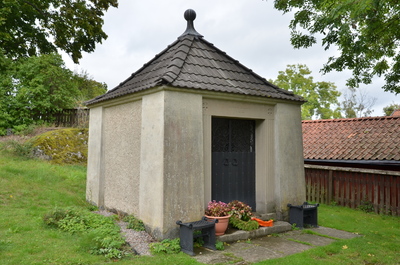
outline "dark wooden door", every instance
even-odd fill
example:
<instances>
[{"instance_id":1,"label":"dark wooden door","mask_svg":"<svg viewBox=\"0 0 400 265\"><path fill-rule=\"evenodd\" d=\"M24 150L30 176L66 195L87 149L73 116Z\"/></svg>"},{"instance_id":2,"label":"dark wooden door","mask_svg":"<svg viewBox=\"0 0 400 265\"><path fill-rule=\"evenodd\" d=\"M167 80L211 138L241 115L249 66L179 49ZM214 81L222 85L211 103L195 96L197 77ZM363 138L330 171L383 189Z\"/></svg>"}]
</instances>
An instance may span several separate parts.
<instances>
[{"instance_id":1,"label":"dark wooden door","mask_svg":"<svg viewBox=\"0 0 400 265\"><path fill-rule=\"evenodd\" d=\"M237 119L215 118L212 119L212 200L227 202L234 200L239 200L249 204L255 211L255 131L255 120L249 120Z\"/></svg>"}]
</instances>

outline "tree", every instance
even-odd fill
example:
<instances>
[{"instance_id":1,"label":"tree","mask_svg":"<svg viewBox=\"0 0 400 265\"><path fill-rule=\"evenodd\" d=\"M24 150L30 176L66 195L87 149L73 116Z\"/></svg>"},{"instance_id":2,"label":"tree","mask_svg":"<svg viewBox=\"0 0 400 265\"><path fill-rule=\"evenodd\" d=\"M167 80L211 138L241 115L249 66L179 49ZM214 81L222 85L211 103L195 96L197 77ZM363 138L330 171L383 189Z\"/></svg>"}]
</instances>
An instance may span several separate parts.
<instances>
[{"instance_id":1,"label":"tree","mask_svg":"<svg viewBox=\"0 0 400 265\"><path fill-rule=\"evenodd\" d=\"M13 82L12 78L11 73L12 60L7 58L0 52L0 135L4 135L7 131L5 129L9 128L9 125L13 119L8 111L6 111L11 104L9 96L13 94Z\"/></svg>"},{"instance_id":2,"label":"tree","mask_svg":"<svg viewBox=\"0 0 400 265\"><path fill-rule=\"evenodd\" d=\"M65 67L62 58L57 54L50 54L37 57L36 56L20 59L17 63L16 68L12 75L13 81L13 92L9 97L9 105L8 110L11 116L15 118L14 123L19 125L22 124L30 124L39 119L55 113L66 108L73 108L75 103L75 98L79 95L79 91L73 80L73 73Z\"/></svg>"},{"instance_id":3,"label":"tree","mask_svg":"<svg viewBox=\"0 0 400 265\"><path fill-rule=\"evenodd\" d=\"M2 0L0 8L0 47L8 58L15 58L31 56L56 52L58 48L68 53L76 64L82 56L82 52L90 52L94 51L96 43L100 43L108 37L102 29L104 11L107 11L110 6L114 7L118 6L118 0L6 0Z\"/></svg>"},{"instance_id":4,"label":"tree","mask_svg":"<svg viewBox=\"0 0 400 265\"><path fill-rule=\"evenodd\" d=\"M83 70L82 69L80 73L74 73L74 80L79 90L79 95L76 99L76 107L83 107L85 101L86 101L95 97L103 94L107 92L107 86L105 83L101 83L96 81L91 77L87 71Z\"/></svg>"},{"instance_id":5,"label":"tree","mask_svg":"<svg viewBox=\"0 0 400 265\"><path fill-rule=\"evenodd\" d=\"M285 71L280 71L276 80L271 82L281 88L292 91L296 94L305 98L308 101L302 105L302 119L314 119L312 118L321 119L338 118L341 116L338 108L333 109L334 105L338 105L338 97L340 96L340 92L336 90L336 86L330 82L314 82L311 72L306 65L299 64L297 65L288 65Z\"/></svg>"},{"instance_id":6,"label":"tree","mask_svg":"<svg viewBox=\"0 0 400 265\"><path fill-rule=\"evenodd\" d=\"M390 104L390 105L383 108L383 112L384 112L386 116L390 116L394 111L400 109L400 104L397 104L394 103Z\"/></svg>"},{"instance_id":7,"label":"tree","mask_svg":"<svg viewBox=\"0 0 400 265\"><path fill-rule=\"evenodd\" d=\"M343 95L343 99L340 104L340 107L344 117L349 118L366 117L371 115L373 111L372 108L376 101L376 98L368 96L368 94L365 90L353 88L349 88Z\"/></svg>"},{"instance_id":8,"label":"tree","mask_svg":"<svg viewBox=\"0 0 400 265\"><path fill-rule=\"evenodd\" d=\"M82 102L102 94L106 91L106 85L89 78L88 74L84 71L80 74L75 74L65 67L64 63L60 55L55 53L38 56L34 56L13 61L7 58L0 56L0 100L0 135L4 135L7 128L13 128L33 124L51 117L56 113L63 109L75 108L80 106Z\"/></svg>"},{"instance_id":9,"label":"tree","mask_svg":"<svg viewBox=\"0 0 400 265\"><path fill-rule=\"evenodd\" d=\"M400 93L400 49L398 49L400 42L400 2L396 0L343 0L339 1L327 0L274 0L275 8L286 13L294 10L294 16L289 26L291 30L291 43L296 48L307 48L317 43L317 37L322 36L322 45L326 50L335 45L341 55L330 57L321 70L325 73L335 70L340 71L347 69L352 70L353 76L346 84L350 87L358 87L359 83L370 84L374 76L384 76L386 82L382 89L396 93Z\"/></svg>"}]
</instances>

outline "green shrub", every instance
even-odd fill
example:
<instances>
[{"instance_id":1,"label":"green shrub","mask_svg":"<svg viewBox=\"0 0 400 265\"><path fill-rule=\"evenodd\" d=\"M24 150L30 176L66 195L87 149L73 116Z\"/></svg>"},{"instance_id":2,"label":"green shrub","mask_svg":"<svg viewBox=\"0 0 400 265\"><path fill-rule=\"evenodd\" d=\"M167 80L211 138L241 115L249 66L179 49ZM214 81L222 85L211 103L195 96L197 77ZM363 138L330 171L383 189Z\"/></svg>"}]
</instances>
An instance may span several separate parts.
<instances>
[{"instance_id":1,"label":"green shrub","mask_svg":"<svg viewBox=\"0 0 400 265\"><path fill-rule=\"evenodd\" d=\"M123 221L128 223L127 227L128 229L132 229L138 231L145 231L145 227L143 222L139 219L138 220L135 216L129 215L128 215L123 218Z\"/></svg>"},{"instance_id":2,"label":"green shrub","mask_svg":"<svg viewBox=\"0 0 400 265\"><path fill-rule=\"evenodd\" d=\"M120 259L127 255L127 252L122 249L126 243L124 239L120 236L119 228L108 226L103 226L96 229L91 229L85 236L90 240L86 240L90 245L90 253L97 255L102 255L110 259Z\"/></svg>"},{"instance_id":3,"label":"green shrub","mask_svg":"<svg viewBox=\"0 0 400 265\"><path fill-rule=\"evenodd\" d=\"M367 213L372 212L374 212L374 206L372 202L366 199L365 199L363 200L362 200L359 206L357 207L361 210Z\"/></svg>"},{"instance_id":4,"label":"green shrub","mask_svg":"<svg viewBox=\"0 0 400 265\"><path fill-rule=\"evenodd\" d=\"M238 229L246 231L250 231L258 229L259 225L257 221L254 220L244 221L240 219L235 216L231 216L229 222L232 226Z\"/></svg>"},{"instance_id":5,"label":"green shrub","mask_svg":"<svg viewBox=\"0 0 400 265\"><path fill-rule=\"evenodd\" d=\"M152 243L149 245L150 249L150 252L153 254L157 254L161 253L172 254L178 253L181 251L180 244L180 239L178 238L174 239L166 239L160 242Z\"/></svg>"},{"instance_id":6,"label":"green shrub","mask_svg":"<svg viewBox=\"0 0 400 265\"><path fill-rule=\"evenodd\" d=\"M13 130L14 134L24 136L22 135L27 135L32 133L37 126L38 125L32 124L29 125L25 124L20 124L22 125L18 125L14 126Z\"/></svg>"},{"instance_id":7,"label":"green shrub","mask_svg":"<svg viewBox=\"0 0 400 265\"><path fill-rule=\"evenodd\" d=\"M220 241L217 240L215 245L217 250L224 250L224 242Z\"/></svg>"},{"instance_id":8,"label":"green shrub","mask_svg":"<svg viewBox=\"0 0 400 265\"><path fill-rule=\"evenodd\" d=\"M21 143L17 141L13 140L5 142L2 146L2 150L6 150L17 156L27 158L32 158L33 156L33 147L32 143L28 142Z\"/></svg>"},{"instance_id":9,"label":"green shrub","mask_svg":"<svg viewBox=\"0 0 400 265\"><path fill-rule=\"evenodd\" d=\"M251 219L252 215L252 208L247 204L243 202L236 200L234 200L228 203L228 207L230 208L230 213L232 216L244 221L248 221Z\"/></svg>"},{"instance_id":10,"label":"green shrub","mask_svg":"<svg viewBox=\"0 0 400 265\"><path fill-rule=\"evenodd\" d=\"M202 247L204 244L204 240L202 236L199 236L203 233L201 232L203 231L197 230L193 232L194 238L193 247Z\"/></svg>"},{"instance_id":11,"label":"green shrub","mask_svg":"<svg viewBox=\"0 0 400 265\"><path fill-rule=\"evenodd\" d=\"M129 254L124 249L125 242L120 233L120 228L114 222L112 217L107 217L79 208L69 207L71 208L60 209L56 209L46 214L43 218L44 223L50 227L57 228L63 231L71 233L80 233L82 236L82 244L83 248L87 248L92 254L101 255L111 259L119 259Z\"/></svg>"}]
</instances>

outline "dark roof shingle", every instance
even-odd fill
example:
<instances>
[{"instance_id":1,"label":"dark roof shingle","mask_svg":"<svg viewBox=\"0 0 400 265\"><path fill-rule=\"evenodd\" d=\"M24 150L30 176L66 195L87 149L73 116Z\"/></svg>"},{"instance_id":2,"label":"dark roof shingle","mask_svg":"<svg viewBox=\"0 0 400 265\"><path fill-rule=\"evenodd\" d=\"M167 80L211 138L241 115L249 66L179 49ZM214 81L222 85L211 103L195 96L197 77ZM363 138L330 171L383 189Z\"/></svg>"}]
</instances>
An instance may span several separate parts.
<instances>
[{"instance_id":1,"label":"dark roof shingle","mask_svg":"<svg viewBox=\"0 0 400 265\"><path fill-rule=\"evenodd\" d=\"M302 97L293 94L292 92L281 89L272 84L232 58L201 37L188 34L180 36L177 40L156 56L149 62L116 87L104 94L86 102L89 105L112 99L158 86L165 85L180 88L195 89L247 95L302 102L304 101Z\"/></svg>"},{"instance_id":2,"label":"dark roof shingle","mask_svg":"<svg viewBox=\"0 0 400 265\"><path fill-rule=\"evenodd\" d=\"M345 119L315 120L303 121L302 123L304 154L304 159L345 160L395 160L400 161L400 116L386 116L382 117L373 117Z\"/></svg>"}]
</instances>

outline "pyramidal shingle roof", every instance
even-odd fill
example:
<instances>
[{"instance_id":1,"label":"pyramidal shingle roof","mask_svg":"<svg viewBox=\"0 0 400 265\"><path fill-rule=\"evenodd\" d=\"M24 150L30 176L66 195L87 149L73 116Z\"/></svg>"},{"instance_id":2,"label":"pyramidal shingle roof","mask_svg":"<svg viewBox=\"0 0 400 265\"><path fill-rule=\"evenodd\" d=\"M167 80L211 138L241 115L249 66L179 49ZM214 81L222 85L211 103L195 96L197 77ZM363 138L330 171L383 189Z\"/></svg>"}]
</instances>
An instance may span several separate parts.
<instances>
[{"instance_id":1,"label":"pyramidal shingle roof","mask_svg":"<svg viewBox=\"0 0 400 265\"><path fill-rule=\"evenodd\" d=\"M393 160L400 161L400 116L385 116L381 117L374 117L341 119L319 120L302 121L304 154L304 159L341 160Z\"/></svg>"},{"instance_id":2,"label":"pyramidal shingle roof","mask_svg":"<svg viewBox=\"0 0 400 265\"><path fill-rule=\"evenodd\" d=\"M303 98L292 93L291 91L283 90L272 84L222 51L206 40L194 29L193 22L196 16L193 10L188 9L185 13L185 17L188 25L186 30L179 38L128 78L113 89L104 94L86 102L89 105L116 98L148 89L164 85L179 88L203 90L270 98L303 102Z\"/></svg>"}]
</instances>

